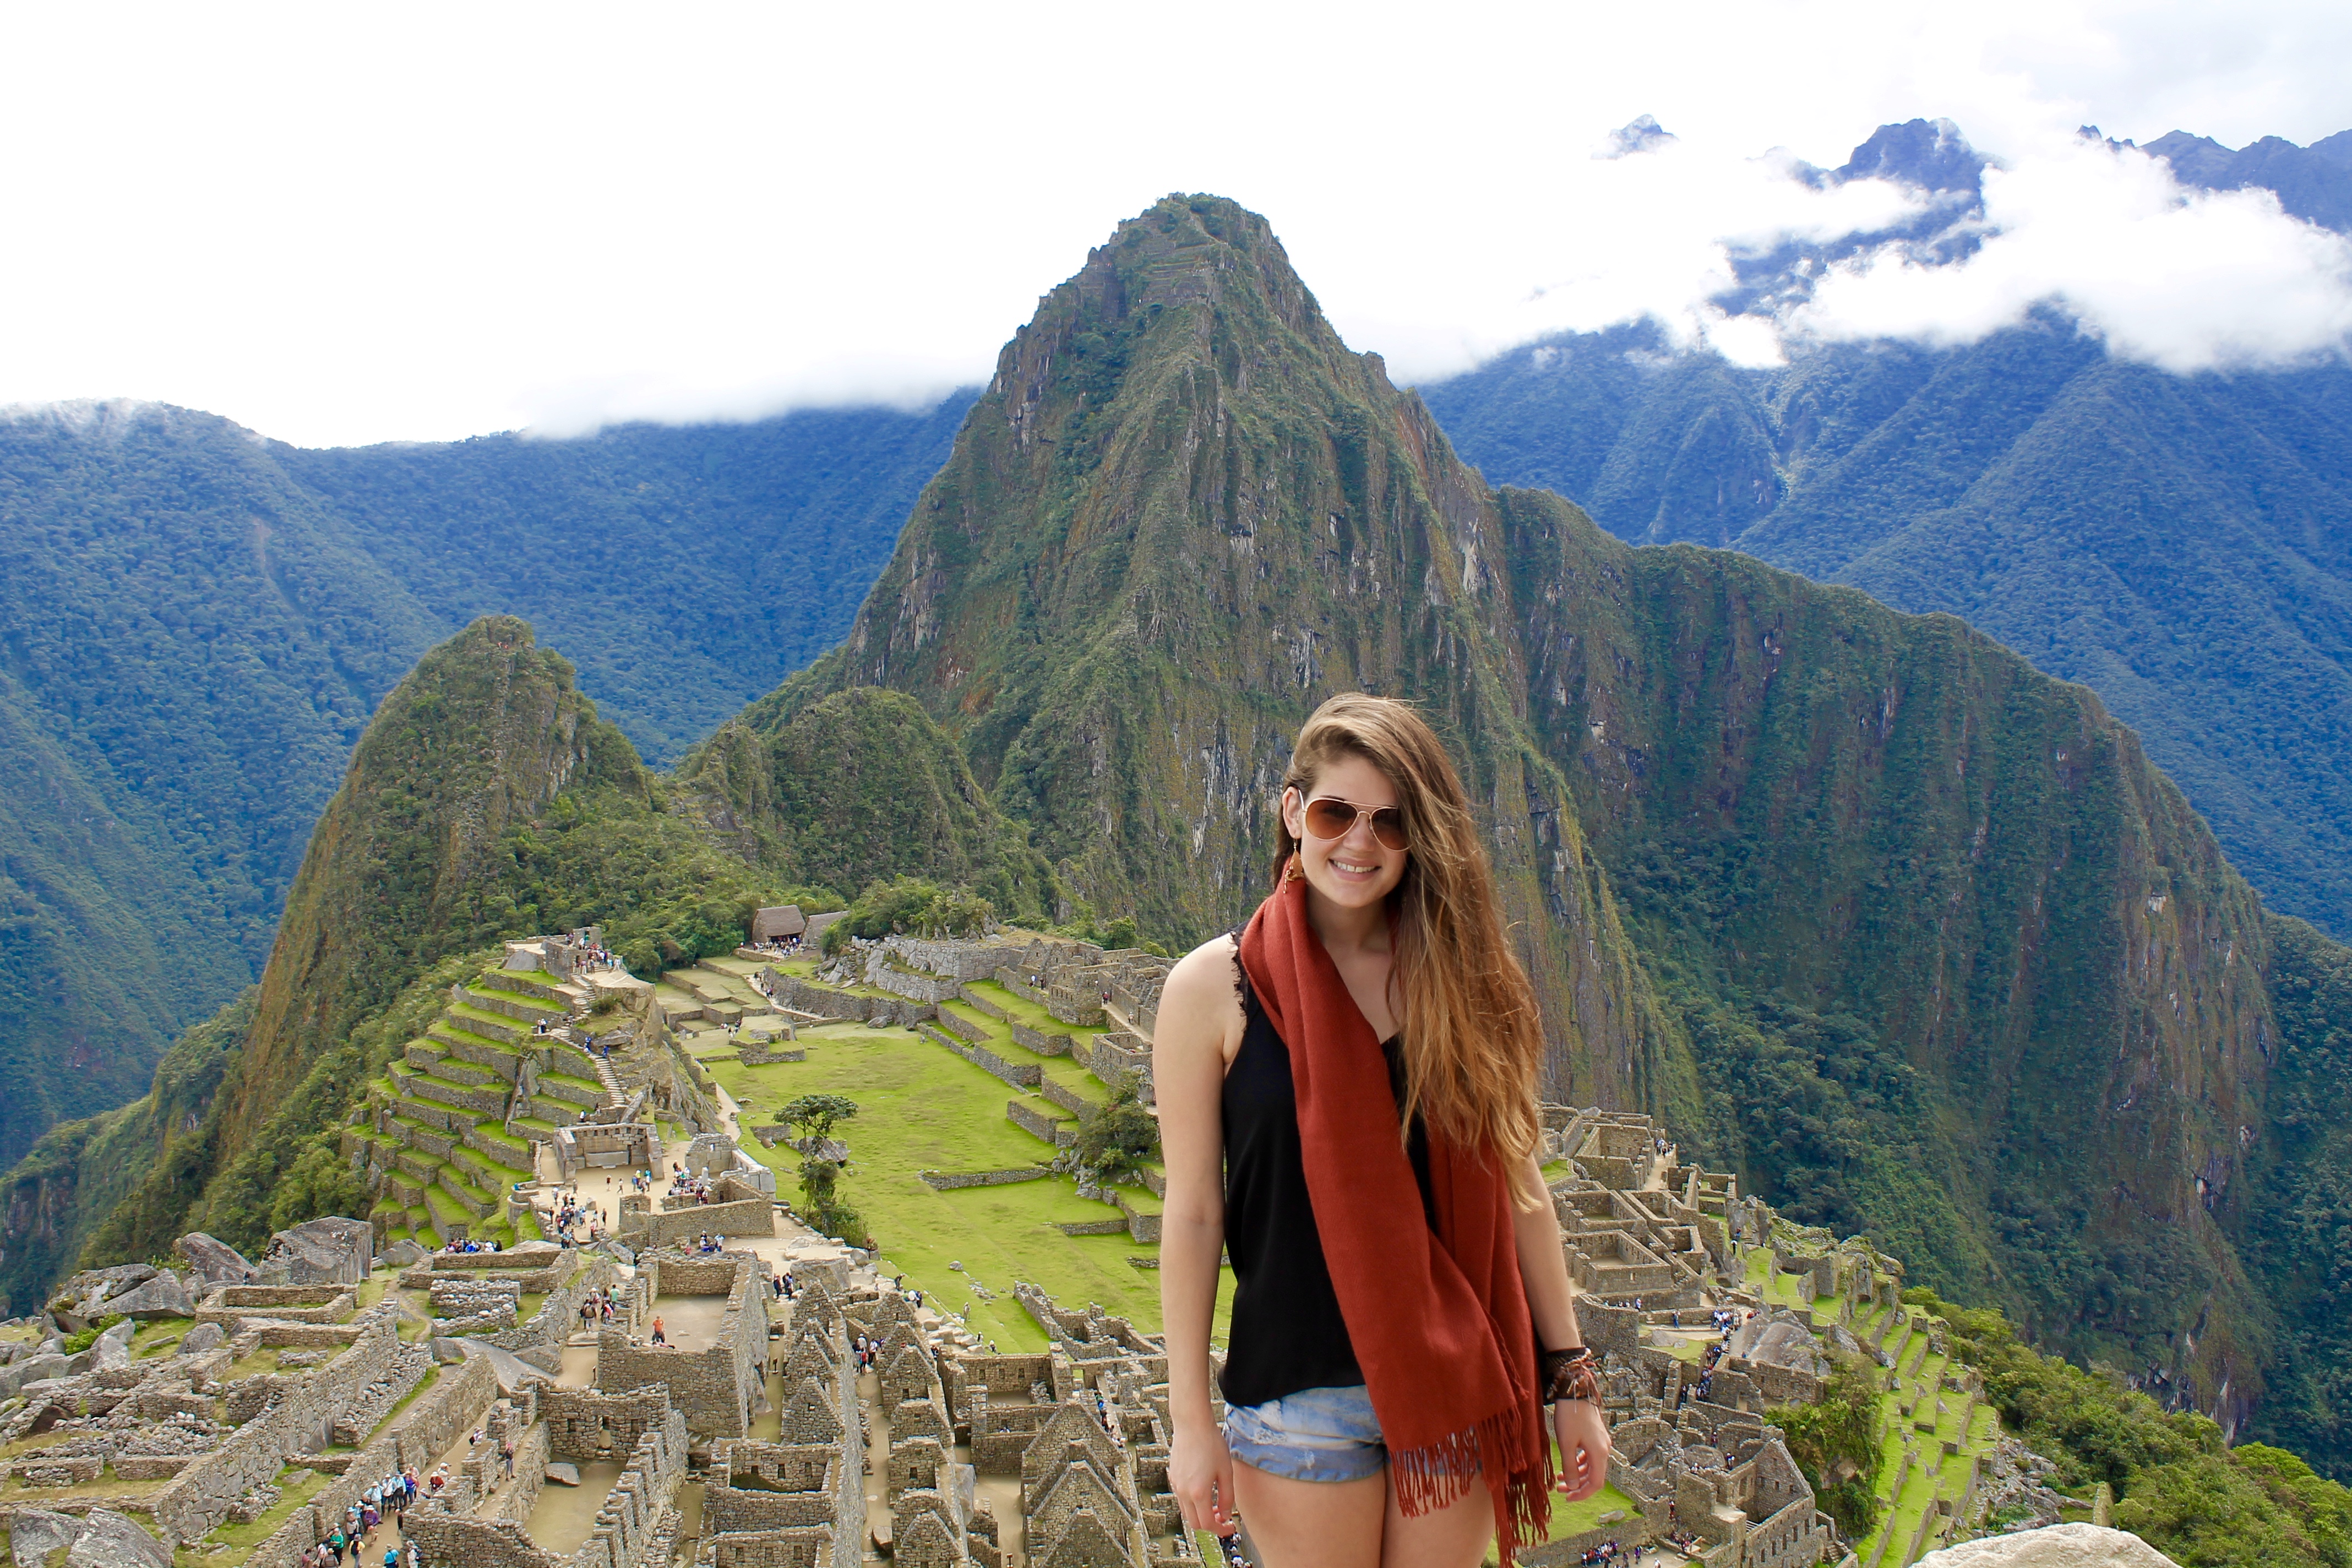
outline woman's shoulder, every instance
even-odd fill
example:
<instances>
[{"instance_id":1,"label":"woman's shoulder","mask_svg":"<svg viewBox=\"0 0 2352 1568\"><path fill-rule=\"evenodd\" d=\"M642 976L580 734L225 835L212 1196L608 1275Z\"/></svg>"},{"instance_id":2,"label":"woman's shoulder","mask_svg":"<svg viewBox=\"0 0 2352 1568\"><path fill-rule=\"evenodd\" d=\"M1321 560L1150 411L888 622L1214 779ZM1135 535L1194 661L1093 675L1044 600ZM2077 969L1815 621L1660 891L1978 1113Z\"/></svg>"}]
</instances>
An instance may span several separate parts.
<instances>
[{"instance_id":1,"label":"woman's shoulder","mask_svg":"<svg viewBox=\"0 0 2352 1568\"><path fill-rule=\"evenodd\" d=\"M1225 932L1207 940L1177 961L1164 983L1158 1014L1164 1022L1172 1011L1199 1017L1238 1020L1242 1016L1237 942L1233 932Z\"/></svg>"}]
</instances>

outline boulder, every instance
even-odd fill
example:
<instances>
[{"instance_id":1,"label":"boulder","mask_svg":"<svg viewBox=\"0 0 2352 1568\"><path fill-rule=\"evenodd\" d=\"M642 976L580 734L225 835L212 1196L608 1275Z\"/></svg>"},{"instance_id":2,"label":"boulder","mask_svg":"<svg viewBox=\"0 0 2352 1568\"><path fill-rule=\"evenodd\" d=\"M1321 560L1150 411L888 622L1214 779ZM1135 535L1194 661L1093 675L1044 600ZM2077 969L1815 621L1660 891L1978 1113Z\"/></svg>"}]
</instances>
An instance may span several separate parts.
<instances>
[{"instance_id":1,"label":"boulder","mask_svg":"<svg viewBox=\"0 0 2352 1568\"><path fill-rule=\"evenodd\" d=\"M554 1461L545 1465L544 1475L547 1480L568 1487L578 1487L583 1483L576 1466L567 1462Z\"/></svg>"},{"instance_id":2,"label":"boulder","mask_svg":"<svg viewBox=\"0 0 2352 1568\"><path fill-rule=\"evenodd\" d=\"M274 1233L268 1253L254 1272L258 1282L302 1285L331 1283L357 1284L366 1279L373 1265L373 1231L367 1222L329 1215Z\"/></svg>"},{"instance_id":3,"label":"boulder","mask_svg":"<svg viewBox=\"0 0 2352 1568\"><path fill-rule=\"evenodd\" d=\"M172 1568L172 1554L145 1529L123 1513L94 1507L82 1518L30 1508L19 1510L9 1520L11 1542L16 1568L49 1568L62 1551L65 1568Z\"/></svg>"},{"instance_id":4,"label":"boulder","mask_svg":"<svg viewBox=\"0 0 2352 1568\"><path fill-rule=\"evenodd\" d=\"M2063 1523L2037 1530L2018 1531L1960 1543L1921 1556L1914 1568L2177 1568L2173 1561L2129 1532L2085 1523Z\"/></svg>"},{"instance_id":5,"label":"boulder","mask_svg":"<svg viewBox=\"0 0 2352 1568\"><path fill-rule=\"evenodd\" d=\"M192 1286L204 1290L222 1285L252 1283L256 1269L234 1248L205 1233L189 1233L174 1243L174 1251L187 1265Z\"/></svg>"},{"instance_id":6,"label":"boulder","mask_svg":"<svg viewBox=\"0 0 2352 1568\"><path fill-rule=\"evenodd\" d=\"M405 1268L428 1258L432 1254L405 1237L392 1243L383 1255L383 1259L396 1268Z\"/></svg>"},{"instance_id":7,"label":"boulder","mask_svg":"<svg viewBox=\"0 0 2352 1568\"><path fill-rule=\"evenodd\" d=\"M135 1321L126 1319L101 1333L89 1348L92 1370L104 1370L128 1365L132 1360L131 1341L138 1326Z\"/></svg>"},{"instance_id":8,"label":"boulder","mask_svg":"<svg viewBox=\"0 0 2352 1568\"><path fill-rule=\"evenodd\" d=\"M429 1340L430 1353L436 1363L446 1365L459 1364L467 1358L458 1340L444 1336L435 1336Z\"/></svg>"},{"instance_id":9,"label":"boulder","mask_svg":"<svg viewBox=\"0 0 2352 1568\"><path fill-rule=\"evenodd\" d=\"M55 1352L40 1352L19 1360L0 1370L0 1397L16 1395L32 1383L70 1375L70 1358Z\"/></svg>"},{"instance_id":10,"label":"boulder","mask_svg":"<svg viewBox=\"0 0 2352 1568\"><path fill-rule=\"evenodd\" d=\"M440 1360L442 1344L455 1345L463 1357L481 1356L491 1363L501 1394L515 1395L527 1383L554 1384L553 1376L521 1360L511 1352L477 1339L434 1340L434 1355Z\"/></svg>"},{"instance_id":11,"label":"boulder","mask_svg":"<svg viewBox=\"0 0 2352 1568\"><path fill-rule=\"evenodd\" d=\"M82 1521L76 1517L34 1509L18 1510L9 1521L10 1537L16 1568L47 1568L53 1554L68 1549L81 1531Z\"/></svg>"},{"instance_id":12,"label":"boulder","mask_svg":"<svg viewBox=\"0 0 2352 1568\"><path fill-rule=\"evenodd\" d=\"M109 1510L94 1508L80 1521L81 1531L70 1546L65 1560L65 1568L173 1568L173 1555L149 1531L127 1515Z\"/></svg>"},{"instance_id":13,"label":"boulder","mask_svg":"<svg viewBox=\"0 0 2352 1568\"><path fill-rule=\"evenodd\" d=\"M212 1350L226 1344L228 1337L226 1329L218 1322L205 1322L194 1325L183 1338L178 1348L180 1353L195 1353Z\"/></svg>"},{"instance_id":14,"label":"boulder","mask_svg":"<svg viewBox=\"0 0 2352 1568\"><path fill-rule=\"evenodd\" d=\"M104 1305L104 1312L144 1321L166 1318L192 1317L194 1306L180 1276L168 1272L159 1272L117 1297L110 1297Z\"/></svg>"}]
</instances>

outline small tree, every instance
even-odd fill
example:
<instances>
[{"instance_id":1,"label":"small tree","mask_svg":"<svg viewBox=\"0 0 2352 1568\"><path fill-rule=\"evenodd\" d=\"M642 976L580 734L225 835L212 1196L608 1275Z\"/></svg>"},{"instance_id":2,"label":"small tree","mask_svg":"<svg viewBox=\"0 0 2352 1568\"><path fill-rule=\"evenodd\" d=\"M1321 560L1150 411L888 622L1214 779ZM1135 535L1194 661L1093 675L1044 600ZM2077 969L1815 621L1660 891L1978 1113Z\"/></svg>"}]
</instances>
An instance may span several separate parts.
<instances>
[{"instance_id":1,"label":"small tree","mask_svg":"<svg viewBox=\"0 0 2352 1568\"><path fill-rule=\"evenodd\" d=\"M854 1100L837 1094L814 1094L797 1097L775 1112L775 1122L798 1129L802 1132L800 1185L805 1216L816 1229L843 1239L868 1240L862 1217L838 1195L838 1182L847 1160L826 1157L825 1142L835 1124L854 1118L860 1109Z\"/></svg>"},{"instance_id":2,"label":"small tree","mask_svg":"<svg viewBox=\"0 0 2352 1568\"><path fill-rule=\"evenodd\" d=\"M1106 1101L1083 1115L1073 1147L1074 1163L1101 1184L1135 1181L1160 1152L1158 1121L1143 1104L1134 1074L1122 1074Z\"/></svg>"},{"instance_id":3,"label":"small tree","mask_svg":"<svg viewBox=\"0 0 2352 1568\"><path fill-rule=\"evenodd\" d=\"M856 1102L845 1096L835 1094L813 1094L799 1097L785 1103L773 1116L777 1123L799 1129L804 1136L820 1139L826 1137L835 1123L854 1118L859 1110Z\"/></svg>"}]
</instances>

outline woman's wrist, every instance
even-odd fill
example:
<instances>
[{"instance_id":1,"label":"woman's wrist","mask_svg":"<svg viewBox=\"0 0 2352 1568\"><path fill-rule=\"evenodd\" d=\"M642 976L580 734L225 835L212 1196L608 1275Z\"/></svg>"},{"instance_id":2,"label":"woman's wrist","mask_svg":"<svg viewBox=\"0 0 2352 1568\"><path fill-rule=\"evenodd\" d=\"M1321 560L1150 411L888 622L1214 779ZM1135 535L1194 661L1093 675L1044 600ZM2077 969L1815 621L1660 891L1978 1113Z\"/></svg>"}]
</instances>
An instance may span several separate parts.
<instances>
[{"instance_id":1,"label":"woman's wrist","mask_svg":"<svg viewBox=\"0 0 2352 1568\"><path fill-rule=\"evenodd\" d=\"M1542 1401L1549 1404L1577 1401L1599 1402L1598 1364L1588 1347L1579 1345L1558 1350L1539 1349L1538 1352L1538 1381Z\"/></svg>"}]
</instances>

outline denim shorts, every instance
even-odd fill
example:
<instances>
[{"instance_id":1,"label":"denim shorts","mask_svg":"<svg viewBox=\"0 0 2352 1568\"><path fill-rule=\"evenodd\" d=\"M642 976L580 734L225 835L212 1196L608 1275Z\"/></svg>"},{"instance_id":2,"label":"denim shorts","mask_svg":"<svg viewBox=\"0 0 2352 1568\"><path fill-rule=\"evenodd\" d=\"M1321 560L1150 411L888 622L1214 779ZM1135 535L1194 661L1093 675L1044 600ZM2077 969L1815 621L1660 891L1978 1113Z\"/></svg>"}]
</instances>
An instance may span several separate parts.
<instances>
[{"instance_id":1,"label":"denim shorts","mask_svg":"<svg viewBox=\"0 0 2352 1568\"><path fill-rule=\"evenodd\" d=\"M1311 1388L1255 1406L1228 1406L1224 1429L1232 1458L1264 1472L1292 1479L1324 1482L1355 1481L1378 1474L1387 1463L1387 1449L1366 1385Z\"/></svg>"}]
</instances>

